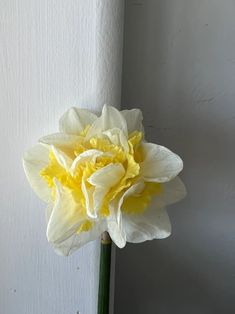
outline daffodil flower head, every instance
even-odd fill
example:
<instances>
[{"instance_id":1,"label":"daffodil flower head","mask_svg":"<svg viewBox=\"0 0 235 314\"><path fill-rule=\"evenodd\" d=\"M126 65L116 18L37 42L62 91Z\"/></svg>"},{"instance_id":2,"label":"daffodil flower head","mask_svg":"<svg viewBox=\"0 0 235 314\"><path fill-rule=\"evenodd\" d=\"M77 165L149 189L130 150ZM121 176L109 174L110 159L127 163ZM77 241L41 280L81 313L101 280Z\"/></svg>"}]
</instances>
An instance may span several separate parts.
<instances>
[{"instance_id":1,"label":"daffodil flower head","mask_svg":"<svg viewBox=\"0 0 235 314\"><path fill-rule=\"evenodd\" d=\"M29 182L38 196L48 204L46 212L47 222L47 237L58 254L68 255L88 242L98 238L104 231L108 231L113 242L121 249L128 242L136 243L148 240L166 238L171 234L171 227L165 206L178 201L185 196L185 188L181 180L177 176L184 166L180 157L164 147L156 144L146 142L144 138L144 129L142 123L142 112L138 109L119 111L113 107L105 105L99 117L86 109L70 108L61 118L59 124L60 133L49 135L40 139L38 144L26 152L23 159L24 169Z\"/></svg>"}]
</instances>

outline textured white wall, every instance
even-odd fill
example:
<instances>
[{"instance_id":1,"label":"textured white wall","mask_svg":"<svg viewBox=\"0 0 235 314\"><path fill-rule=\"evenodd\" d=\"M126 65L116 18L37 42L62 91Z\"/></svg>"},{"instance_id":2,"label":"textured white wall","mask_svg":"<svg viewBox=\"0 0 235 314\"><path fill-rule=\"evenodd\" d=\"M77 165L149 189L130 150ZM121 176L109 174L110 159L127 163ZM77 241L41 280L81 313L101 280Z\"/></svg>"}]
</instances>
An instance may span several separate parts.
<instances>
[{"instance_id":1,"label":"textured white wall","mask_svg":"<svg viewBox=\"0 0 235 314\"><path fill-rule=\"evenodd\" d=\"M235 314L235 148L235 0L126 0L125 23L123 90L123 105L128 108L137 106L143 109L148 140L163 144L179 153L185 161L185 168L182 176L188 190L188 197L182 202L168 209L172 221L173 233L169 240L155 241L141 245L130 245L125 249L117 251L116 272L116 285L115 314Z\"/></svg>"},{"instance_id":2,"label":"textured white wall","mask_svg":"<svg viewBox=\"0 0 235 314\"><path fill-rule=\"evenodd\" d=\"M31 191L23 173L21 157L25 150L35 144L36 140L43 135L57 131L59 116L71 106L84 106L98 112L105 101L116 106L120 104L122 56L123 0L74 0L70 1L54 0L0 0L0 105L1 109L0 124L1 143L0 148L0 182L1 186L0 203L0 248L1 252L0 265L0 314L78 314L95 314L97 297L99 258L99 242L93 243L68 258L57 257L46 241L44 211L45 206Z\"/></svg>"}]
</instances>

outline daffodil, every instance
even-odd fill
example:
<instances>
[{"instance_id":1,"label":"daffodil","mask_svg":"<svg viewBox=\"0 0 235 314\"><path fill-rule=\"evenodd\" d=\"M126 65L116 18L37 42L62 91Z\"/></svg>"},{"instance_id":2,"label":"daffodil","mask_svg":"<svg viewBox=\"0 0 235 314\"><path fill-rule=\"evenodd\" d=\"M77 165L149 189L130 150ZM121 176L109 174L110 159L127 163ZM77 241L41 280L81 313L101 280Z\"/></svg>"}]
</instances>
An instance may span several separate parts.
<instances>
[{"instance_id":1,"label":"daffodil","mask_svg":"<svg viewBox=\"0 0 235 314\"><path fill-rule=\"evenodd\" d=\"M39 197L48 204L46 212L47 222L47 236L48 240L59 254L67 255L87 243L99 237L106 230L115 244L121 248L128 242L138 243L143 241L168 237L171 232L171 225L165 207L183 198L185 194L185 188L181 180L177 176L183 168L183 163L180 157L165 147L155 144L146 142L142 122L142 112L137 109L119 111L113 107L105 105L99 117L85 109L71 108L61 117L59 124L59 133L46 136L40 139L38 144L26 152L23 159L24 169L31 186Z\"/></svg>"}]
</instances>

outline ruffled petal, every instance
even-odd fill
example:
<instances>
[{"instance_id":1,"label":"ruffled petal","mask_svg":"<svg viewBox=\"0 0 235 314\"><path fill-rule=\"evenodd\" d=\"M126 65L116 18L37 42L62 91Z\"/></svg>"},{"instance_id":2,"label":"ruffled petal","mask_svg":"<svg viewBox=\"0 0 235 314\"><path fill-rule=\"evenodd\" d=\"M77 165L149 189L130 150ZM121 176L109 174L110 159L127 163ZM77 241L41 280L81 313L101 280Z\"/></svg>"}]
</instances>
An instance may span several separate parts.
<instances>
[{"instance_id":1,"label":"ruffled petal","mask_svg":"<svg viewBox=\"0 0 235 314\"><path fill-rule=\"evenodd\" d=\"M143 214L123 214L123 227L125 231L127 239L127 242L138 243L154 239L162 239L168 237L171 233L171 224L167 213L164 208L157 208L153 201L151 205Z\"/></svg>"},{"instance_id":2,"label":"ruffled petal","mask_svg":"<svg viewBox=\"0 0 235 314\"><path fill-rule=\"evenodd\" d=\"M70 169L70 173L73 174L76 170L79 164L86 161L90 161L90 160L95 163L97 157L104 155L104 154L106 154L101 151L94 149L90 149L78 155L74 160L72 164Z\"/></svg>"},{"instance_id":3,"label":"ruffled petal","mask_svg":"<svg viewBox=\"0 0 235 314\"><path fill-rule=\"evenodd\" d=\"M96 219L98 211L102 203L103 198L112 186L118 182L120 174L120 171L122 171L122 176L124 172L124 169L122 165L116 164L114 165L112 164L102 168L89 177L87 181L84 177L82 180L82 191L85 198L87 213L88 216L93 219ZM79 155L74 161L70 169L70 173L73 175L76 171L77 166L82 162L87 161L91 161L94 163L96 162L96 158L100 156L109 155L109 153L104 153L98 150L94 149L90 149ZM103 186L104 181L103 179L105 176L110 179L106 182L106 186Z\"/></svg>"},{"instance_id":4,"label":"ruffled petal","mask_svg":"<svg viewBox=\"0 0 235 314\"><path fill-rule=\"evenodd\" d=\"M91 125L97 118L97 116L89 111L90 110L75 108L73 107L67 111L61 118L59 122L59 126L60 132L70 134L75 134L79 135L81 131L83 131L84 130L86 126Z\"/></svg>"},{"instance_id":5,"label":"ruffled petal","mask_svg":"<svg viewBox=\"0 0 235 314\"><path fill-rule=\"evenodd\" d=\"M99 210L103 203L104 198L111 188L117 184L125 174L125 170L123 166L122 165L117 163L118 164L110 164L98 170L89 177L87 181L93 186L95 187L93 194L93 203L92 218L96 218Z\"/></svg>"},{"instance_id":6,"label":"ruffled petal","mask_svg":"<svg viewBox=\"0 0 235 314\"><path fill-rule=\"evenodd\" d=\"M143 116L141 110L137 109L133 109L129 110L122 110L121 113L125 119L127 124L128 132L129 134L135 131L137 131L144 132L144 128L142 123L143 119Z\"/></svg>"},{"instance_id":7,"label":"ruffled petal","mask_svg":"<svg viewBox=\"0 0 235 314\"><path fill-rule=\"evenodd\" d=\"M97 214L94 210L93 200L93 196L95 188L93 186L91 187L87 185L84 179L82 181L82 190L85 200L87 216L91 218L92 219L97 219Z\"/></svg>"},{"instance_id":8,"label":"ruffled petal","mask_svg":"<svg viewBox=\"0 0 235 314\"><path fill-rule=\"evenodd\" d=\"M62 242L68 238L76 232L81 224L87 218L84 214L83 209L81 205L75 201L70 191L62 186L60 184L55 178L54 182L56 186L56 200L48 222L47 229L47 235L48 241L53 243L57 243L57 244Z\"/></svg>"},{"instance_id":9,"label":"ruffled petal","mask_svg":"<svg viewBox=\"0 0 235 314\"><path fill-rule=\"evenodd\" d=\"M74 157L74 151L79 143L83 141L83 138L77 135L72 135L60 133L56 133L46 136L42 137L39 141L41 143L48 145L53 146L65 153L68 156L73 159Z\"/></svg>"},{"instance_id":10,"label":"ruffled petal","mask_svg":"<svg viewBox=\"0 0 235 314\"><path fill-rule=\"evenodd\" d=\"M115 146L119 146L123 148L125 152L126 151L129 151L129 148L127 138L124 134L123 131L117 128L114 128L103 132L103 135L107 137L111 143L115 145Z\"/></svg>"},{"instance_id":11,"label":"ruffled petal","mask_svg":"<svg viewBox=\"0 0 235 314\"><path fill-rule=\"evenodd\" d=\"M141 174L145 181L156 182L167 182L177 176L179 172L183 169L183 162L181 158L177 155L168 149L162 146L151 143L142 143L141 146L143 153L144 160L141 164Z\"/></svg>"},{"instance_id":12,"label":"ruffled petal","mask_svg":"<svg viewBox=\"0 0 235 314\"><path fill-rule=\"evenodd\" d=\"M45 180L40 176L40 172L43 168L47 166L49 162L49 148L44 146L41 144L37 144L37 145L33 147L26 152L23 157L23 165L26 176L32 188L35 192L39 198L46 202L49 202L51 198L51 192Z\"/></svg>"},{"instance_id":13,"label":"ruffled petal","mask_svg":"<svg viewBox=\"0 0 235 314\"><path fill-rule=\"evenodd\" d=\"M70 168L73 162L73 161L70 157L69 158L66 154L55 147L53 146L51 146L51 149L59 165L65 169L67 171L69 171Z\"/></svg>"},{"instance_id":14,"label":"ruffled petal","mask_svg":"<svg viewBox=\"0 0 235 314\"><path fill-rule=\"evenodd\" d=\"M121 207L124 199L129 196L131 195L140 193L141 192L144 186L144 182L139 182L131 187L120 197L116 200L111 202L109 209L110 209L110 215L107 217L108 231L113 241L119 248L123 248L126 244L126 237L125 228L123 227L122 216Z\"/></svg>"},{"instance_id":15,"label":"ruffled petal","mask_svg":"<svg viewBox=\"0 0 235 314\"><path fill-rule=\"evenodd\" d=\"M89 177L88 181L91 185L110 188L119 182L120 179L124 176L125 172L124 168L122 164L116 163L114 164L112 163L100 169L95 172Z\"/></svg>"},{"instance_id":16,"label":"ruffled petal","mask_svg":"<svg viewBox=\"0 0 235 314\"><path fill-rule=\"evenodd\" d=\"M116 108L106 105L104 105L103 108L101 116L95 120L88 131L87 136L86 134L86 139L89 139L93 137L98 135L99 136L103 132L110 129L117 128L123 131L124 135L127 136L128 134L126 121L122 115Z\"/></svg>"}]
</instances>

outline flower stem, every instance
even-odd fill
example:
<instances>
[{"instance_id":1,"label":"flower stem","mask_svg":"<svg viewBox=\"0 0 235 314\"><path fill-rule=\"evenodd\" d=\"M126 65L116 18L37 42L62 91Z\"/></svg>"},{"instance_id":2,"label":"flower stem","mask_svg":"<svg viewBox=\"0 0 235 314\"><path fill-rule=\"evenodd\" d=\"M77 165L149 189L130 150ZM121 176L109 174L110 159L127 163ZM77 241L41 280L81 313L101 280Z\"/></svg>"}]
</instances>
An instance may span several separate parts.
<instances>
[{"instance_id":1,"label":"flower stem","mask_svg":"<svg viewBox=\"0 0 235 314\"><path fill-rule=\"evenodd\" d=\"M98 304L98 314L108 314L109 312L109 304L110 282L110 274L111 258L111 254L112 242L110 237L108 233L104 232L101 236L101 242L100 263L99 283Z\"/></svg>"}]
</instances>

